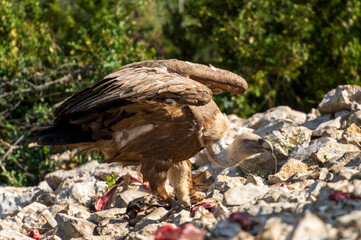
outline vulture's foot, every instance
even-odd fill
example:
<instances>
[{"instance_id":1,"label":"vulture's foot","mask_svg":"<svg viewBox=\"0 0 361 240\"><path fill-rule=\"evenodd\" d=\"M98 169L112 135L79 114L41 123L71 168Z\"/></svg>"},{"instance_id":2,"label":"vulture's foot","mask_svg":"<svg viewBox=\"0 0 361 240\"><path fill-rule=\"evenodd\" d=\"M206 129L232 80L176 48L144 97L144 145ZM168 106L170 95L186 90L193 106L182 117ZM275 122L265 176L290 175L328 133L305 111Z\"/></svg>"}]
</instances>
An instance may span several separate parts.
<instances>
[{"instance_id":1,"label":"vulture's foot","mask_svg":"<svg viewBox=\"0 0 361 240\"><path fill-rule=\"evenodd\" d=\"M189 202L189 205L185 205L184 203L180 204L175 200L171 198L168 198L167 201L171 206L172 207L170 211L171 212L179 212L183 210L185 210L189 211L191 206Z\"/></svg>"}]
</instances>

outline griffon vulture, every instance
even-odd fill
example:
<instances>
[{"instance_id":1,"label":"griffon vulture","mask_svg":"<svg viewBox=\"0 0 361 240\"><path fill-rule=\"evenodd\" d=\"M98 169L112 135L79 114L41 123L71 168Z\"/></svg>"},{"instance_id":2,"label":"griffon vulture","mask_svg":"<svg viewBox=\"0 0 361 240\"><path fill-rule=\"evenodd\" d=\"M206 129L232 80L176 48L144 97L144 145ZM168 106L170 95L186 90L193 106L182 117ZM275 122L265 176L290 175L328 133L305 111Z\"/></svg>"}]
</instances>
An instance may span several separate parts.
<instances>
[{"instance_id":1,"label":"griffon vulture","mask_svg":"<svg viewBox=\"0 0 361 240\"><path fill-rule=\"evenodd\" d=\"M212 95L224 92L230 92L238 94L244 93L248 87L246 81L241 77L229 71L210 66L177 60L157 60L133 63L125 66L104 77L93 84L74 94L56 109L54 114L56 119L52 125L42 127L38 135L40 145L62 145L89 150L101 151L108 162L117 162L124 166L131 165L140 165L144 181L148 182L152 192L163 199L172 201L165 188L165 183L168 178L175 191L176 196L184 206L190 206L190 191L192 191L190 158L205 148L215 163L224 168L234 166L249 156L272 148L271 144L257 135L250 133L239 135L228 148L223 147L222 138L229 125L226 117L220 110L212 99Z\"/></svg>"}]
</instances>

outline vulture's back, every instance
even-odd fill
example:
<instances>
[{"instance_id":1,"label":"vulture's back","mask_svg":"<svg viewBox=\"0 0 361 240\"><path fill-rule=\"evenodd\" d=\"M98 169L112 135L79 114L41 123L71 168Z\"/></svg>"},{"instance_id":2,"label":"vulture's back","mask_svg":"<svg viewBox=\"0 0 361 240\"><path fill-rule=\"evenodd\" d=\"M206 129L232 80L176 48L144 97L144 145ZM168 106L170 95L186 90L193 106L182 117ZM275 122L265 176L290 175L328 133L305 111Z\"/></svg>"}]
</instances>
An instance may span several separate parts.
<instances>
[{"instance_id":1,"label":"vulture's back","mask_svg":"<svg viewBox=\"0 0 361 240\"><path fill-rule=\"evenodd\" d=\"M227 122L212 99L212 94L227 91L238 93L243 93L247 88L247 84L243 78L228 71L203 65L175 60L161 60L136 63L127 65L68 98L54 113L57 118L52 125L41 127L38 136L40 145L63 145L82 148L88 150L101 150L109 160L121 162L125 165L133 165L141 163L147 158L150 162L154 159L166 161L170 159L176 161L187 159L196 154L206 143L209 139L221 137L227 126Z\"/></svg>"}]
</instances>

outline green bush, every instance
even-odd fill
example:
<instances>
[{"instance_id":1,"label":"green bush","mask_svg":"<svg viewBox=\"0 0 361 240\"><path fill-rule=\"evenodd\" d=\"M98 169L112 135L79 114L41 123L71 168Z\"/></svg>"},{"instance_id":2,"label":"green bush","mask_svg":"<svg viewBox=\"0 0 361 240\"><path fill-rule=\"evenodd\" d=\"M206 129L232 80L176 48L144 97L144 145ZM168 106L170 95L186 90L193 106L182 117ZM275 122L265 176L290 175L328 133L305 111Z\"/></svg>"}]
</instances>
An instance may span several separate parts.
<instances>
[{"instance_id":1,"label":"green bush","mask_svg":"<svg viewBox=\"0 0 361 240\"><path fill-rule=\"evenodd\" d=\"M361 2L357 0L332 0L328 1L314 0L301 1L261 0L211 0L159 0L155 1L137 0L112 0L108 1L86 0L0 0L0 182L15 185L34 185L48 172L60 167L61 162L54 162L50 157L54 152L51 147L30 147L29 131L33 126L51 123L53 119L52 112L60 101L71 94L124 64L136 61L159 58L174 58L214 65L240 74L249 82L249 89L245 95L239 96L227 93L214 97L222 111L246 117L258 111L263 111L276 105L288 105L296 109L307 111L321 100L325 93L340 84L361 84ZM73 165L87 161L82 155L72 158Z\"/></svg>"},{"instance_id":2,"label":"green bush","mask_svg":"<svg viewBox=\"0 0 361 240\"><path fill-rule=\"evenodd\" d=\"M89 84L104 75L127 63L155 58L155 50L144 45L141 40L135 40L135 34L137 9L142 9L145 5L145 1L111 1L81 0L75 1L65 0L25 0L19 1L9 0L2 0L0 6L0 136L1 174L0 181L15 185L24 185L35 184L47 172L51 171L56 167L49 157L53 152L47 147L28 148L28 143L32 140L27 137L4 159L4 155L15 141L28 132L33 126L52 123L52 112L57 103L77 90Z\"/></svg>"},{"instance_id":3,"label":"green bush","mask_svg":"<svg viewBox=\"0 0 361 240\"><path fill-rule=\"evenodd\" d=\"M164 18L163 27L163 34L166 38L159 38L157 43L163 51L163 56L167 58L174 56L205 63L209 63L235 72L245 77L249 84L249 89L244 97L225 94L216 98L222 109L229 113L236 113L245 117L257 111L263 111L271 107L279 105L288 105L299 110L308 111L320 101L326 92L340 84L360 84L361 43L361 2L357 0L349 0L343 1L337 0L323 1L319 0L297 1L269 0L218 1L201 0L197 1L184 1L184 13L179 13L175 0L172 6L167 2L169 16Z\"/></svg>"}]
</instances>

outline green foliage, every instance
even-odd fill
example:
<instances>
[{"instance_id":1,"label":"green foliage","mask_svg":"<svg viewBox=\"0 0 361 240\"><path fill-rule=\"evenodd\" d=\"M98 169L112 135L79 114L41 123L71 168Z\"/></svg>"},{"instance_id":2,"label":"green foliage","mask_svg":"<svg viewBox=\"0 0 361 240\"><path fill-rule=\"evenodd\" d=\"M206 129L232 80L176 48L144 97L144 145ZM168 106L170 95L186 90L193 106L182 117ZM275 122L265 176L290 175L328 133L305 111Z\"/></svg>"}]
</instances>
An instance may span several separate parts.
<instances>
[{"instance_id":1,"label":"green foliage","mask_svg":"<svg viewBox=\"0 0 361 240\"><path fill-rule=\"evenodd\" d=\"M236 96L229 94L224 94L216 97L216 101L221 104L222 110L244 116L278 105L289 105L294 108L306 111L317 104L326 92L340 84L360 84L361 45L359 40L361 36L361 2L357 0L348 0L344 1L334 0L329 1L311 0L306 1L260 0L234 1L229 0L220 1L198 0L200 1L184 1L185 5L183 14L178 13L177 1L167 1L168 5L173 2L172 6L168 7L169 16L164 20L163 27L164 35L172 37L166 40L160 40L159 44L168 44L170 40L173 45L161 47L165 57L177 57L212 64L235 72L245 77L249 84L249 89L245 96Z\"/></svg>"},{"instance_id":2,"label":"green foliage","mask_svg":"<svg viewBox=\"0 0 361 240\"><path fill-rule=\"evenodd\" d=\"M106 192L116 183L117 179L117 175L114 173L111 175L105 175L107 185L105 189L105 193Z\"/></svg>"},{"instance_id":3,"label":"green foliage","mask_svg":"<svg viewBox=\"0 0 361 240\"><path fill-rule=\"evenodd\" d=\"M37 183L46 173L60 167L50 158L55 151L47 147L32 147L28 132L33 126L51 123L53 119L52 113L58 103L71 94L125 64L136 61L159 58L175 58L208 64L227 69L243 76L250 85L247 93L241 96L225 93L214 97L222 111L246 117L254 113L278 105L288 105L296 109L307 111L318 103L326 92L340 84L361 84L361 2L357 0L332 0L328 1L314 0L301 1L265 0L212 0L166 0L149 1L143 0L106 1L88 0L0 0L0 156L0 182L15 185L32 185ZM71 162L79 164L87 159L80 156Z\"/></svg>"},{"instance_id":4,"label":"green foliage","mask_svg":"<svg viewBox=\"0 0 361 240\"><path fill-rule=\"evenodd\" d=\"M20 1L0 0L0 140L0 153L2 157L18 139L29 131L33 126L52 123L53 118L52 113L56 104L75 91L80 89L106 74L127 63L155 58L155 50L144 45L141 40L137 40L135 35L137 9L145 8L145 1L111 1L81 0L75 1L65 0L24 0ZM18 143L7 157L0 158L0 162L3 167L1 171L0 182L6 182L12 185L29 185L36 184L47 172L52 171L57 167L49 158L55 152L47 147L29 147L30 137ZM83 157L74 160L81 164Z\"/></svg>"}]
</instances>

